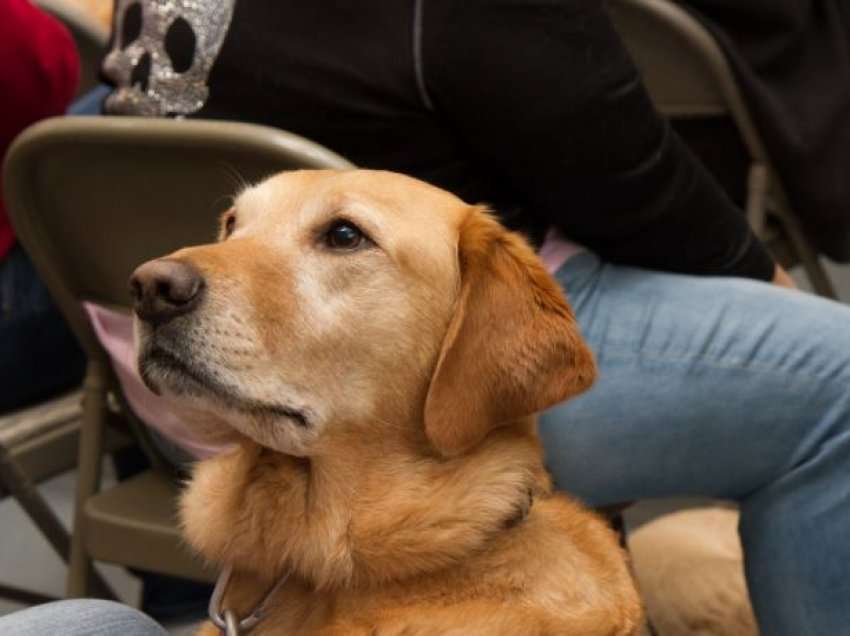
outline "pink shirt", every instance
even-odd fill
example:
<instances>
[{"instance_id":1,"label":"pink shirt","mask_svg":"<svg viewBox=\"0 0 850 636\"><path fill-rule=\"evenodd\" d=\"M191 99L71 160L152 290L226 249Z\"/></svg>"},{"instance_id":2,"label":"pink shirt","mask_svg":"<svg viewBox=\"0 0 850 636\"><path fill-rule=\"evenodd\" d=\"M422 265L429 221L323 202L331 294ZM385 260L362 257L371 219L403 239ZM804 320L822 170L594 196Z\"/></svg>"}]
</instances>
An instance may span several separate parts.
<instances>
[{"instance_id":1,"label":"pink shirt","mask_svg":"<svg viewBox=\"0 0 850 636\"><path fill-rule=\"evenodd\" d=\"M578 244L574 243L563 237L557 229L553 227L548 230L538 254L549 273L554 275L568 259L585 250L585 248Z\"/></svg>"},{"instance_id":2,"label":"pink shirt","mask_svg":"<svg viewBox=\"0 0 850 636\"><path fill-rule=\"evenodd\" d=\"M167 400L155 394L146 387L142 381L137 368L133 334L133 320L129 314L115 311L93 303L85 302L83 306L99 340L109 355L114 369L128 402L133 411L143 422L186 450L193 457L201 459L215 455L225 448L225 446L209 444L197 439L192 430L175 415Z\"/></svg>"}]
</instances>

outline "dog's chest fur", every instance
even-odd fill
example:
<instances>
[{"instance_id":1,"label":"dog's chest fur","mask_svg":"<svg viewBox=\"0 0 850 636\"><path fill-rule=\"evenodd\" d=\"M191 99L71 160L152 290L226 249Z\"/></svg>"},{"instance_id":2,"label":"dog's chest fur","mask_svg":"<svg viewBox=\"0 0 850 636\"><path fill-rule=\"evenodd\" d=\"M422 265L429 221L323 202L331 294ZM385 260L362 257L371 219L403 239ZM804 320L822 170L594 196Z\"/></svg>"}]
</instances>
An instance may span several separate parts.
<instances>
[{"instance_id":1,"label":"dog's chest fur","mask_svg":"<svg viewBox=\"0 0 850 636\"><path fill-rule=\"evenodd\" d=\"M226 603L245 616L285 570L292 576L271 604L273 609L254 633L316 634L332 625L371 625L411 612L466 606L521 607L548 620L575 620L576 615L604 607L614 615L639 611L637 600L610 595L610 589L631 589L615 538L602 522L566 499L541 492L527 518L512 528L505 527L532 488L546 489L535 441L524 446L516 438L499 443L498 436L467 466L461 461L447 471L407 467L394 479L376 461L362 463L358 473L329 476L304 462L246 446L235 453L200 464L182 504L182 514L187 537L194 547L212 561L232 563L236 571ZM600 580L618 583L607 589L600 588Z\"/></svg>"}]
</instances>

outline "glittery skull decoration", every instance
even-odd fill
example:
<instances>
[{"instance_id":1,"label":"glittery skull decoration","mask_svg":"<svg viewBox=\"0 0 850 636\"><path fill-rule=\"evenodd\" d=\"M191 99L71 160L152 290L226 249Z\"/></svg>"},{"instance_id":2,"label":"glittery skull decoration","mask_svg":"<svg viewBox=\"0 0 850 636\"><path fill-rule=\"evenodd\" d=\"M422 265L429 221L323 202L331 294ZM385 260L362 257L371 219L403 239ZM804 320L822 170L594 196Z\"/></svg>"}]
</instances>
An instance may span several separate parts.
<instances>
[{"instance_id":1,"label":"glittery skull decoration","mask_svg":"<svg viewBox=\"0 0 850 636\"><path fill-rule=\"evenodd\" d=\"M103 73L117 85L105 102L106 113L114 114L156 116L190 114L202 108L209 95L207 83L210 71L219 53L229 28L236 0L116 0L114 42L103 63Z\"/></svg>"}]
</instances>

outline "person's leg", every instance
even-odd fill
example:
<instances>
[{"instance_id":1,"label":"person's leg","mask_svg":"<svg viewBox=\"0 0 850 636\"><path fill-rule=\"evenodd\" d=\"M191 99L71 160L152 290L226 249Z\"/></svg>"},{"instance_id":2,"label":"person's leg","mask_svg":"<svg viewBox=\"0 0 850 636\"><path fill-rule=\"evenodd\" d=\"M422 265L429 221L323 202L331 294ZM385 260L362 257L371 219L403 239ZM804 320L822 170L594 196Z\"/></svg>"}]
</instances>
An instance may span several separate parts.
<instances>
[{"instance_id":1,"label":"person's leg","mask_svg":"<svg viewBox=\"0 0 850 636\"><path fill-rule=\"evenodd\" d=\"M0 413L20 408L78 385L81 381L85 365L85 357L77 342L35 271L29 259L20 246L16 246L0 263Z\"/></svg>"},{"instance_id":2,"label":"person's leg","mask_svg":"<svg viewBox=\"0 0 850 636\"><path fill-rule=\"evenodd\" d=\"M109 636L167 636L167 632L150 618L144 614L128 606L110 601L86 599L74 599L54 602L34 607L0 617L0 636Z\"/></svg>"},{"instance_id":3,"label":"person's leg","mask_svg":"<svg viewBox=\"0 0 850 636\"><path fill-rule=\"evenodd\" d=\"M600 371L598 383L587 393L544 414L540 423L549 466L558 485L593 505L672 495L702 495L739 500L741 507L741 530L749 589L763 634L800 636L844 633L850 623L850 344L850 308L806 294L746 280L677 276L603 264L590 253L573 258L557 273L575 309L584 334L596 354Z\"/></svg>"}]
</instances>

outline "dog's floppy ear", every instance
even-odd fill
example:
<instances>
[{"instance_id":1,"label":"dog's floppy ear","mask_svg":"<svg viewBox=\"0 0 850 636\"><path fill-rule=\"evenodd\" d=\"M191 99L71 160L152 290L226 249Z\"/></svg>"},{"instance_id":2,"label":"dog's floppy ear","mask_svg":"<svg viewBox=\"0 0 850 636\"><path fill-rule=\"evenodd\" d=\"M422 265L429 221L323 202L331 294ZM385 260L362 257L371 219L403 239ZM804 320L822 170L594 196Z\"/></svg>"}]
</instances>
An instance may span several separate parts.
<instances>
[{"instance_id":1,"label":"dog's floppy ear","mask_svg":"<svg viewBox=\"0 0 850 636\"><path fill-rule=\"evenodd\" d=\"M588 388L595 377L596 368L593 356L581 337L574 317L560 290L527 244L518 236L509 232L481 208L473 207L461 226L459 241L461 287L454 314L447 330L425 402L424 418L426 435L436 449L446 456L457 455L475 446L493 429L503 424L540 411Z\"/></svg>"}]
</instances>

